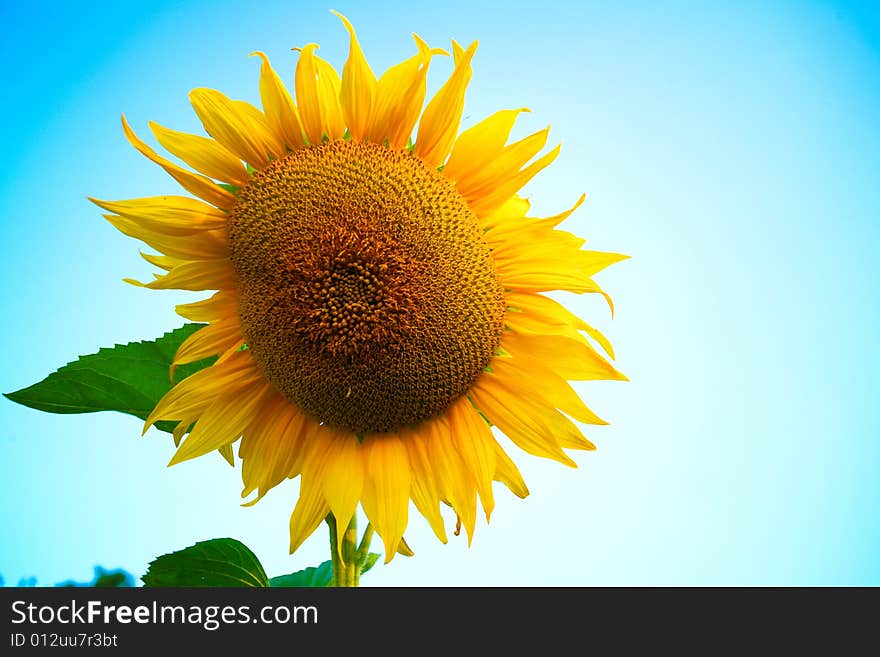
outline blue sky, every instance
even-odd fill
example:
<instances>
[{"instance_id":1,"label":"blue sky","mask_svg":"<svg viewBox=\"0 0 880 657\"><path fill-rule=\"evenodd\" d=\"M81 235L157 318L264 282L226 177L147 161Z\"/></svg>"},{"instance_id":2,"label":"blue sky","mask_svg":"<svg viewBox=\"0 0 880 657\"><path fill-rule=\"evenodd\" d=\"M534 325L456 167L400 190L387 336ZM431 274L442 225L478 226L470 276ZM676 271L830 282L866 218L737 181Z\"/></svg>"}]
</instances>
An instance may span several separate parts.
<instances>
[{"instance_id":1,"label":"blue sky","mask_svg":"<svg viewBox=\"0 0 880 657\"><path fill-rule=\"evenodd\" d=\"M411 55L413 30L435 46L480 39L463 122L465 127L499 108L530 106L517 135L552 124L551 140L563 142L561 157L526 189L537 213L555 214L586 191L588 200L566 224L596 248L632 254L599 278L617 302L614 320L596 298L565 299L611 338L630 382L577 384L586 401L612 424L588 432L599 451L575 454L576 471L519 453L514 455L533 493L525 502L501 491L491 525L480 524L471 548L460 538L440 545L415 513L406 536L417 556L377 568L364 581L374 585L880 585L880 423L877 410L880 171L880 15L872 3L792 2L553 3L399 3L193 2L131 4L30 2L0 5L6 35L0 45L6 70L0 134L8 163L6 193L1 196L0 323L0 390L11 391L32 383L77 355L119 342L152 338L181 324L172 307L189 295L136 289L120 281L150 271L137 255L138 245L110 227L84 197L122 198L168 193L174 183L125 143L118 121L122 111L145 138L149 119L180 130L199 130L186 93L197 86L215 87L234 97L258 101L258 62L247 53L264 49L287 80L293 79L294 47L317 41L324 57L341 67L348 40L331 7L349 15L375 72ZM253 548L273 576L327 559L326 537L322 528L293 556L287 554L287 520L296 495L295 481L279 486L254 508L240 508L240 473L212 456L166 469L174 446L158 431L140 439L140 422L123 415L53 416L0 401L0 478L6 485L0 504L0 572L9 583L33 574L43 584L91 577L94 563L142 574L151 557L207 538L233 535ZM432 69L431 88L436 90L451 66L438 60Z\"/></svg>"}]
</instances>

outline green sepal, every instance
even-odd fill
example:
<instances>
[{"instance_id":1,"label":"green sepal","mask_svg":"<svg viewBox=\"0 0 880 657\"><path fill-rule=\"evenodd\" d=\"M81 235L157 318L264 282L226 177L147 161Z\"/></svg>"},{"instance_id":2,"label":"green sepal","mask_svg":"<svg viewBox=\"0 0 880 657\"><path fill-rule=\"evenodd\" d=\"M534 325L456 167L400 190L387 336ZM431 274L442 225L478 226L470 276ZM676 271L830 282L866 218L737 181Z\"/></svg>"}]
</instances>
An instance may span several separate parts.
<instances>
[{"instance_id":1,"label":"green sepal","mask_svg":"<svg viewBox=\"0 0 880 657\"><path fill-rule=\"evenodd\" d=\"M362 575L371 570L376 563L381 554L370 551L366 557L362 566L360 574Z\"/></svg>"}]
</instances>

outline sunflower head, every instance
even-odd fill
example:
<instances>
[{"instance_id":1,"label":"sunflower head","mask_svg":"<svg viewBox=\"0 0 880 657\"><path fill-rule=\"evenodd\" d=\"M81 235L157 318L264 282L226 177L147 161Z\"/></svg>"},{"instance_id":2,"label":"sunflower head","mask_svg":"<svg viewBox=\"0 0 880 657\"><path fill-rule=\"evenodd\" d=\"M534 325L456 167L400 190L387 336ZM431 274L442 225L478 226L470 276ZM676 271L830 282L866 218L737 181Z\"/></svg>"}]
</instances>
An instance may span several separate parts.
<instances>
[{"instance_id":1,"label":"sunflower head","mask_svg":"<svg viewBox=\"0 0 880 657\"><path fill-rule=\"evenodd\" d=\"M471 540L479 500L488 519L494 507L494 480L521 496L529 494L520 474L499 441L503 435L524 451L574 465L564 449L594 449L576 423L603 424L572 389L569 380L625 379L598 350L613 358L610 344L599 332L544 293L558 290L606 295L591 277L625 256L582 249L584 240L556 227L578 206L550 218L532 218L519 189L557 157L558 147L541 156L549 133L545 129L509 144L507 140L521 109L501 110L459 134L459 125L477 43L464 48L453 42L454 71L426 106L426 77L433 57L448 54L415 37L416 53L377 78L368 65L349 20L339 16L350 36L350 50L341 76L309 44L300 49L291 92L260 52L260 108L209 89L194 89L189 98L208 136L186 134L150 123L157 141L186 167L162 157L138 138L123 117L124 132L134 147L162 167L190 194L97 202L113 225L160 252L145 258L163 271L144 288L215 291L208 299L176 307L182 317L206 324L179 347L173 366L217 355L215 363L175 385L149 416L146 427L159 420L176 421L174 464L218 449L232 462L235 443L242 462L243 498L256 493L255 502L284 479L300 477L300 491L290 520L292 552L332 512L341 535L359 505L385 543L387 561L401 545L411 501L442 541L448 540L439 503L449 504Z\"/></svg>"},{"instance_id":2,"label":"sunflower head","mask_svg":"<svg viewBox=\"0 0 880 657\"><path fill-rule=\"evenodd\" d=\"M339 140L296 151L254 174L229 215L230 258L239 280L239 313L246 342L269 380L286 398L322 422L361 434L399 430L437 415L468 390L494 354L503 328L504 298L489 251L471 211L450 180L409 153L366 142Z\"/></svg>"}]
</instances>

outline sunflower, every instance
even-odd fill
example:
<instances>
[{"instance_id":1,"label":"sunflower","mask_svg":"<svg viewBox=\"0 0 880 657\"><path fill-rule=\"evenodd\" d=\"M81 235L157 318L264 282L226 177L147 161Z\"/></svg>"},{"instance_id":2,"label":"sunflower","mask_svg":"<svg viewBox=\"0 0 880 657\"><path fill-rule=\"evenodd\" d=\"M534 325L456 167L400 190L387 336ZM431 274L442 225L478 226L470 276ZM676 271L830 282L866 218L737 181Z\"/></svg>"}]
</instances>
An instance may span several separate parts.
<instances>
[{"instance_id":1,"label":"sunflower","mask_svg":"<svg viewBox=\"0 0 880 657\"><path fill-rule=\"evenodd\" d=\"M448 540L440 503L448 504L471 541L480 503L488 521L494 506L493 480L504 483L517 497L529 494L519 471L499 443L492 426L525 452L575 466L565 449L594 450L575 423L606 424L581 401L568 380L625 379L593 345L614 356L605 337L544 293L557 290L606 295L591 276L626 256L582 249L585 240L556 227L581 204L550 218L532 218L519 190L557 157L559 146L538 158L548 138L547 128L508 145L508 137L522 109L502 110L457 134L477 43L464 48L453 40L454 71L423 109L431 57L444 53L414 35L418 52L376 78L365 58L350 21L339 14L351 40L341 77L311 43L299 49L292 96L262 51L259 87L262 109L205 87L191 91L190 100L209 137L182 133L150 122L156 141L191 170L165 159L137 137L123 116L124 134L137 150L167 171L191 196L174 195L97 203L113 226L160 252L143 257L164 272L142 287L216 292L208 299L175 307L181 317L206 324L180 345L171 368L215 356L214 364L177 383L156 406L143 429L160 420L176 421L174 464L218 450L232 463L234 442L242 462L243 496L258 500L284 479L300 477L299 495L290 520L291 553L329 516L336 519L339 540L360 505L391 558L401 545L411 501L442 542Z\"/></svg>"}]
</instances>

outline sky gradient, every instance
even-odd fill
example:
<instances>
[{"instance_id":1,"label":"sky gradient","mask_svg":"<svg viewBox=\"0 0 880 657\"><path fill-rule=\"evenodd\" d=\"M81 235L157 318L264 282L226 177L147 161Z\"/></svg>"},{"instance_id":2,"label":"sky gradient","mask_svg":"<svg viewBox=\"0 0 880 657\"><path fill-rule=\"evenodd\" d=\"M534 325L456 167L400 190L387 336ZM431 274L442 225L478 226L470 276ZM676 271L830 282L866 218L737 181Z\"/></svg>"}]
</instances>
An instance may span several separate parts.
<instances>
[{"instance_id":1,"label":"sky gradient","mask_svg":"<svg viewBox=\"0 0 880 657\"><path fill-rule=\"evenodd\" d=\"M317 41L321 54L340 69L348 50L346 33L329 8L350 17L375 73L413 54L413 30L434 47L480 39L462 125L468 127L499 108L529 107L514 136L552 125L551 142L564 144L560 158L525 188L536 216L562 211L584 191L588 200L563 226L586 237L591 248L633 255L597 277L617 305L613 321L600 298L559 297L610 337L629 383L595 382L575 386L610 426L586 429L599 451L574 454L574 470L510 449L533 494L520 501L500 487L491 524L480 521L470 549L462 535L442 546L413 509L406 538L417 554L379 567L364 578L368 585L880 585L880 418L878 414L880 239L880 14L873 3L644 2L474 3L353 3L241 2L51 3L0 3L6 33L0 47L7 69L0 135L8 162L6 193L0 196L0 303L3 309L0 390L7 392L29 385L70 360L114 343L153 338L184 323L172 306L200 296L138 289L120 281L149 275L136 243L114 230L85 196L116 199L178 192L173 180L127 145L118 121L122 112L149 143L149 119L179 130L200 131L186 94L200 85L257 103L259 62L247 53L263 49L290 87L296 58L289 48ZM153 430L141 439L138 419L111 413L74 416L47 415L0 399L1 573L9 584L34 575L40 584L91 579L94 564L142 574L153 557L211 537L234 536L255 550L271 576L322 562L329 555L322 526L293 557L287 554L288 522L298 483L284 482L253 508L240 508L240 475L214 454L167 469L174 448L169 435ZM450 61L434 61L429 93L450 73Z\"/></svg>"}]
</instances>

